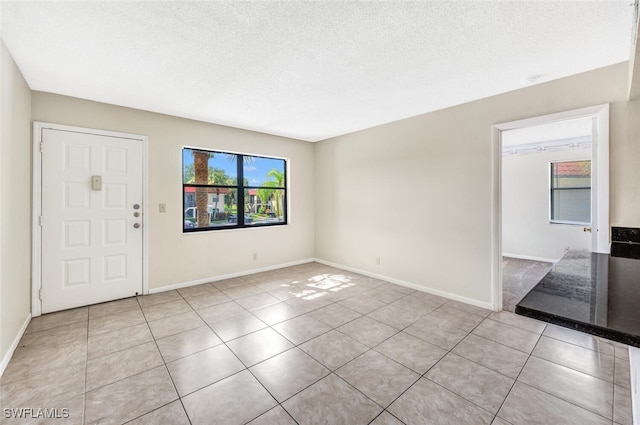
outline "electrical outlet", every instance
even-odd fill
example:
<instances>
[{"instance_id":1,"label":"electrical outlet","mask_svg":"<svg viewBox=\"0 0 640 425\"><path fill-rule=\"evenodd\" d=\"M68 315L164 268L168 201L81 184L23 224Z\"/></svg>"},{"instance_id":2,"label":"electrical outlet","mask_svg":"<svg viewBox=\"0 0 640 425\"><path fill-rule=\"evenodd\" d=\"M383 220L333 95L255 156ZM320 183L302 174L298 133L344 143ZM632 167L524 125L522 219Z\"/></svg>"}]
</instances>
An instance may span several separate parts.
<instances>
[{"instance_id":1,"label":"electrical outlet","mask_svg":"<svg viewBox=\"0 0 640 425\"><path fill-rule=\"evenodd\" d=\"M159 206L159 212L162 213L166 213L166 203L160 203Z\"/></svg>"},{"instance_id":2,"label":"electrical outlet","mask_svg":"<svg viewBox=\"0 0 640 425\"><path fill-rule=\"evenodd\" d=\"M257 259L257 253L253 253L253 261L256 261Z\"/></svg>"},{"instance_id":3,"label":"electrical outlet","mask_svg":"<svg viewBox=\"0 0 640 425\"><path fill-rule=\"evenodd\" d=\"M380 257L376 257L376 264L379 265L381 264L381 259Z\"/></svg>"}]
</instances>

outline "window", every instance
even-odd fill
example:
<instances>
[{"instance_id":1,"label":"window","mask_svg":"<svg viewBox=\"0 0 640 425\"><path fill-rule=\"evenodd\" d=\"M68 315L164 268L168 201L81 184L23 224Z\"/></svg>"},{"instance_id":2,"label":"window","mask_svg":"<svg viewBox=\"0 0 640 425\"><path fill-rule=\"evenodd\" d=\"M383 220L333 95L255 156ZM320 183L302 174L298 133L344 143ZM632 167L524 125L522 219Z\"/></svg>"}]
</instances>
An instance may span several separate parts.
<instances>
[{"instance_id":1,"label":"window","mask_svg":"<svg viewBox=\"0 0 640 425\"><path fill-rule=\"evenodd\" d=\"M183 162L183 232L223 229L257 227L287 224L286 160L281 159L190 148L183 148L182 156Z\"/></svg>"},{"instance_id":2,"label":"window","mask_svg":"<svg viewBox=\"0 0 640 425\"><path fill-rule=\"evenodd\" d=\"M557 223L580 224L591 224L591 160L575 161L557 162L551 163L551 192L550 203L551 201L550 216L551 222Z\"/></svg>"}]
</instances>

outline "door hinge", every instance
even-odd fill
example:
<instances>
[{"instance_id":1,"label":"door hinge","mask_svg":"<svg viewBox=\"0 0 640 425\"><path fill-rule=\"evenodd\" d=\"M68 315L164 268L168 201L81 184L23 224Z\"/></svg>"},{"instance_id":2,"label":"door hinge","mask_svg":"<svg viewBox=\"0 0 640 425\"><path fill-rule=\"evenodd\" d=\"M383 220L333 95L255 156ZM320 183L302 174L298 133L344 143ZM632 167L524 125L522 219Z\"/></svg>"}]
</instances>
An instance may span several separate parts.
<instances>
[{"instance_id":1,"label":"door hinge","mask_svg":"<svg viewBox=\"0 0 640 425\"><path fill-rule=\"evenodd\" d=\"M41 216L39 216L39 226L42 226L43 224L43 217Z\"/></svg>"},{"instance_id":2,"label":"door hinge","mask_svg":"<svg viewBox=\"0 0 640 425\"><path fill-rule=\"evenodd\" d=\"M39 299L41 300L43 299L43 295L44 293L43 289L40 289L39 292Z\"/></svg>"},{"instance_id":3,"label":"door hinge","mask_svg":"<svg viewBox=\"0 0 640 425\"><path fill-rule=\"evenodd\" d=\"M43 152L44 144L44 142L40 142L40 152Z\"/></svg>"}]
</instances>

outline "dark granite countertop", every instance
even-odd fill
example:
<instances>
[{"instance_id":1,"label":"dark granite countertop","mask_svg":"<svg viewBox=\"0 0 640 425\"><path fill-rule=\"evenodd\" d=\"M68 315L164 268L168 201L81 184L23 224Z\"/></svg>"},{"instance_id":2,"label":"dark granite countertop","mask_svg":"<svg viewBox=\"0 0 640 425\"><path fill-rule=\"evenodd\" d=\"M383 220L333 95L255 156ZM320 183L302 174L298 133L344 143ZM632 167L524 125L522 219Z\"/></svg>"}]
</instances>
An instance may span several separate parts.
<instances>
[{"instance_id":1,"label":"dark granite countertop","mask_svg":"<svg viewBox=\"0 0 640 425\"><path fill-rule=\"evenodd\" d=\"M552 269L516 306L516 313L607 338L640 348L640 259L620 257L612 255L577 251L569 251Z\"/></svg>"}]
</instances>

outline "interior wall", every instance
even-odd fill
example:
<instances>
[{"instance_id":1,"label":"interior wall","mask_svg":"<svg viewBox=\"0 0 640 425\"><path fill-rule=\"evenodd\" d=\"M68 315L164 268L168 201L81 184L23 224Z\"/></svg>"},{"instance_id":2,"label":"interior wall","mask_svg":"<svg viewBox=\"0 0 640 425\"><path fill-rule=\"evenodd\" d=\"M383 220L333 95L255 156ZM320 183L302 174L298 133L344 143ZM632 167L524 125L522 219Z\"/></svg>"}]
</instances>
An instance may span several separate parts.
<instances>
[{"instance_id":1,"label":"interior wall","mask_svg":"<svg viewBox=\"0 0 640 425\"><path fill-rule=\"evenodd\" d=\"M591 159L591 147L564 151L548 151L528 154L502 156L502 250L504 255L522 257L547 261L557 261L565 254L564 247L567 246L575 250L589 249L591 245L591 233L583 233L584 226L549 223L549 162Z\"/></svg>"},{"instance_id":2,"label":"interior wall","mask_svg":"<svg viewBox=\"0 0 640 425\"><path fill-rule=\"evenodd\" d=\"M149 285L151 289L259 269L314 258L314 149L311 143L154 113L41 92L32 92L33 120L38 121L137 134L148 136L149 205L144 208L144 213L148 214L149 258ZM260 228L187 233L182 233L182 167L181 150L183 146L199 147L209 149L288 158L290 168L289 187L290 195L289 225ZM166 213L159 213L159 203L166 203ZM257 260L253 261L253 252L257 253Z\"/></svg>"},{"instance_id":3,"label":"interior wall","mask_svg":"<svg viewBox=\"0 0 640 425\"><path fill-rule=\"evenodd\" d=\"M316 143L316 257L330 262L381 275L487 306L492 304L492 251L493 213L499 211L493 195L495 188L492 174L499 155L492 141L492 125L500 123L606 103L611 103L610 117L611 169L613 183L610 193L612 200L611 222L614 226L640 209L640 199L627 196L636 184L626 182L628 166L619 166L633 159L623 158L617 149L628 142L627 62L604 68L369 129ZM628 219L628 225L640 225L640 219ZM637 162L640 157L634 147L629 149ZM381 207L389 202L394 204L392 211Z\"/></svg>"},{"instance_id":4,"label":"interior wall","mask_svg":"<svg viewBox=\"0 0 640 425\"><path fill-rule=\"evenodd\" d=\"M635 100L627 103L628 114L627 137L611 140L610 153L610 181L611 191L610 204L611 214L610 218L612 226L631 227L640 227L640 105L640 100Z\"/></svg>"},{"instance_id":5,"label":"interior wall","mask_svg":"<svg viewBox=\"0 0 640 425\"><path fill-rule=\"evenodd\" d=\"M0 361L5 358L30 313L31 253L31 126L30 122L31 110L31 91L3 42L0 39L0 276Z\"/></svg>"}]
</instances>

